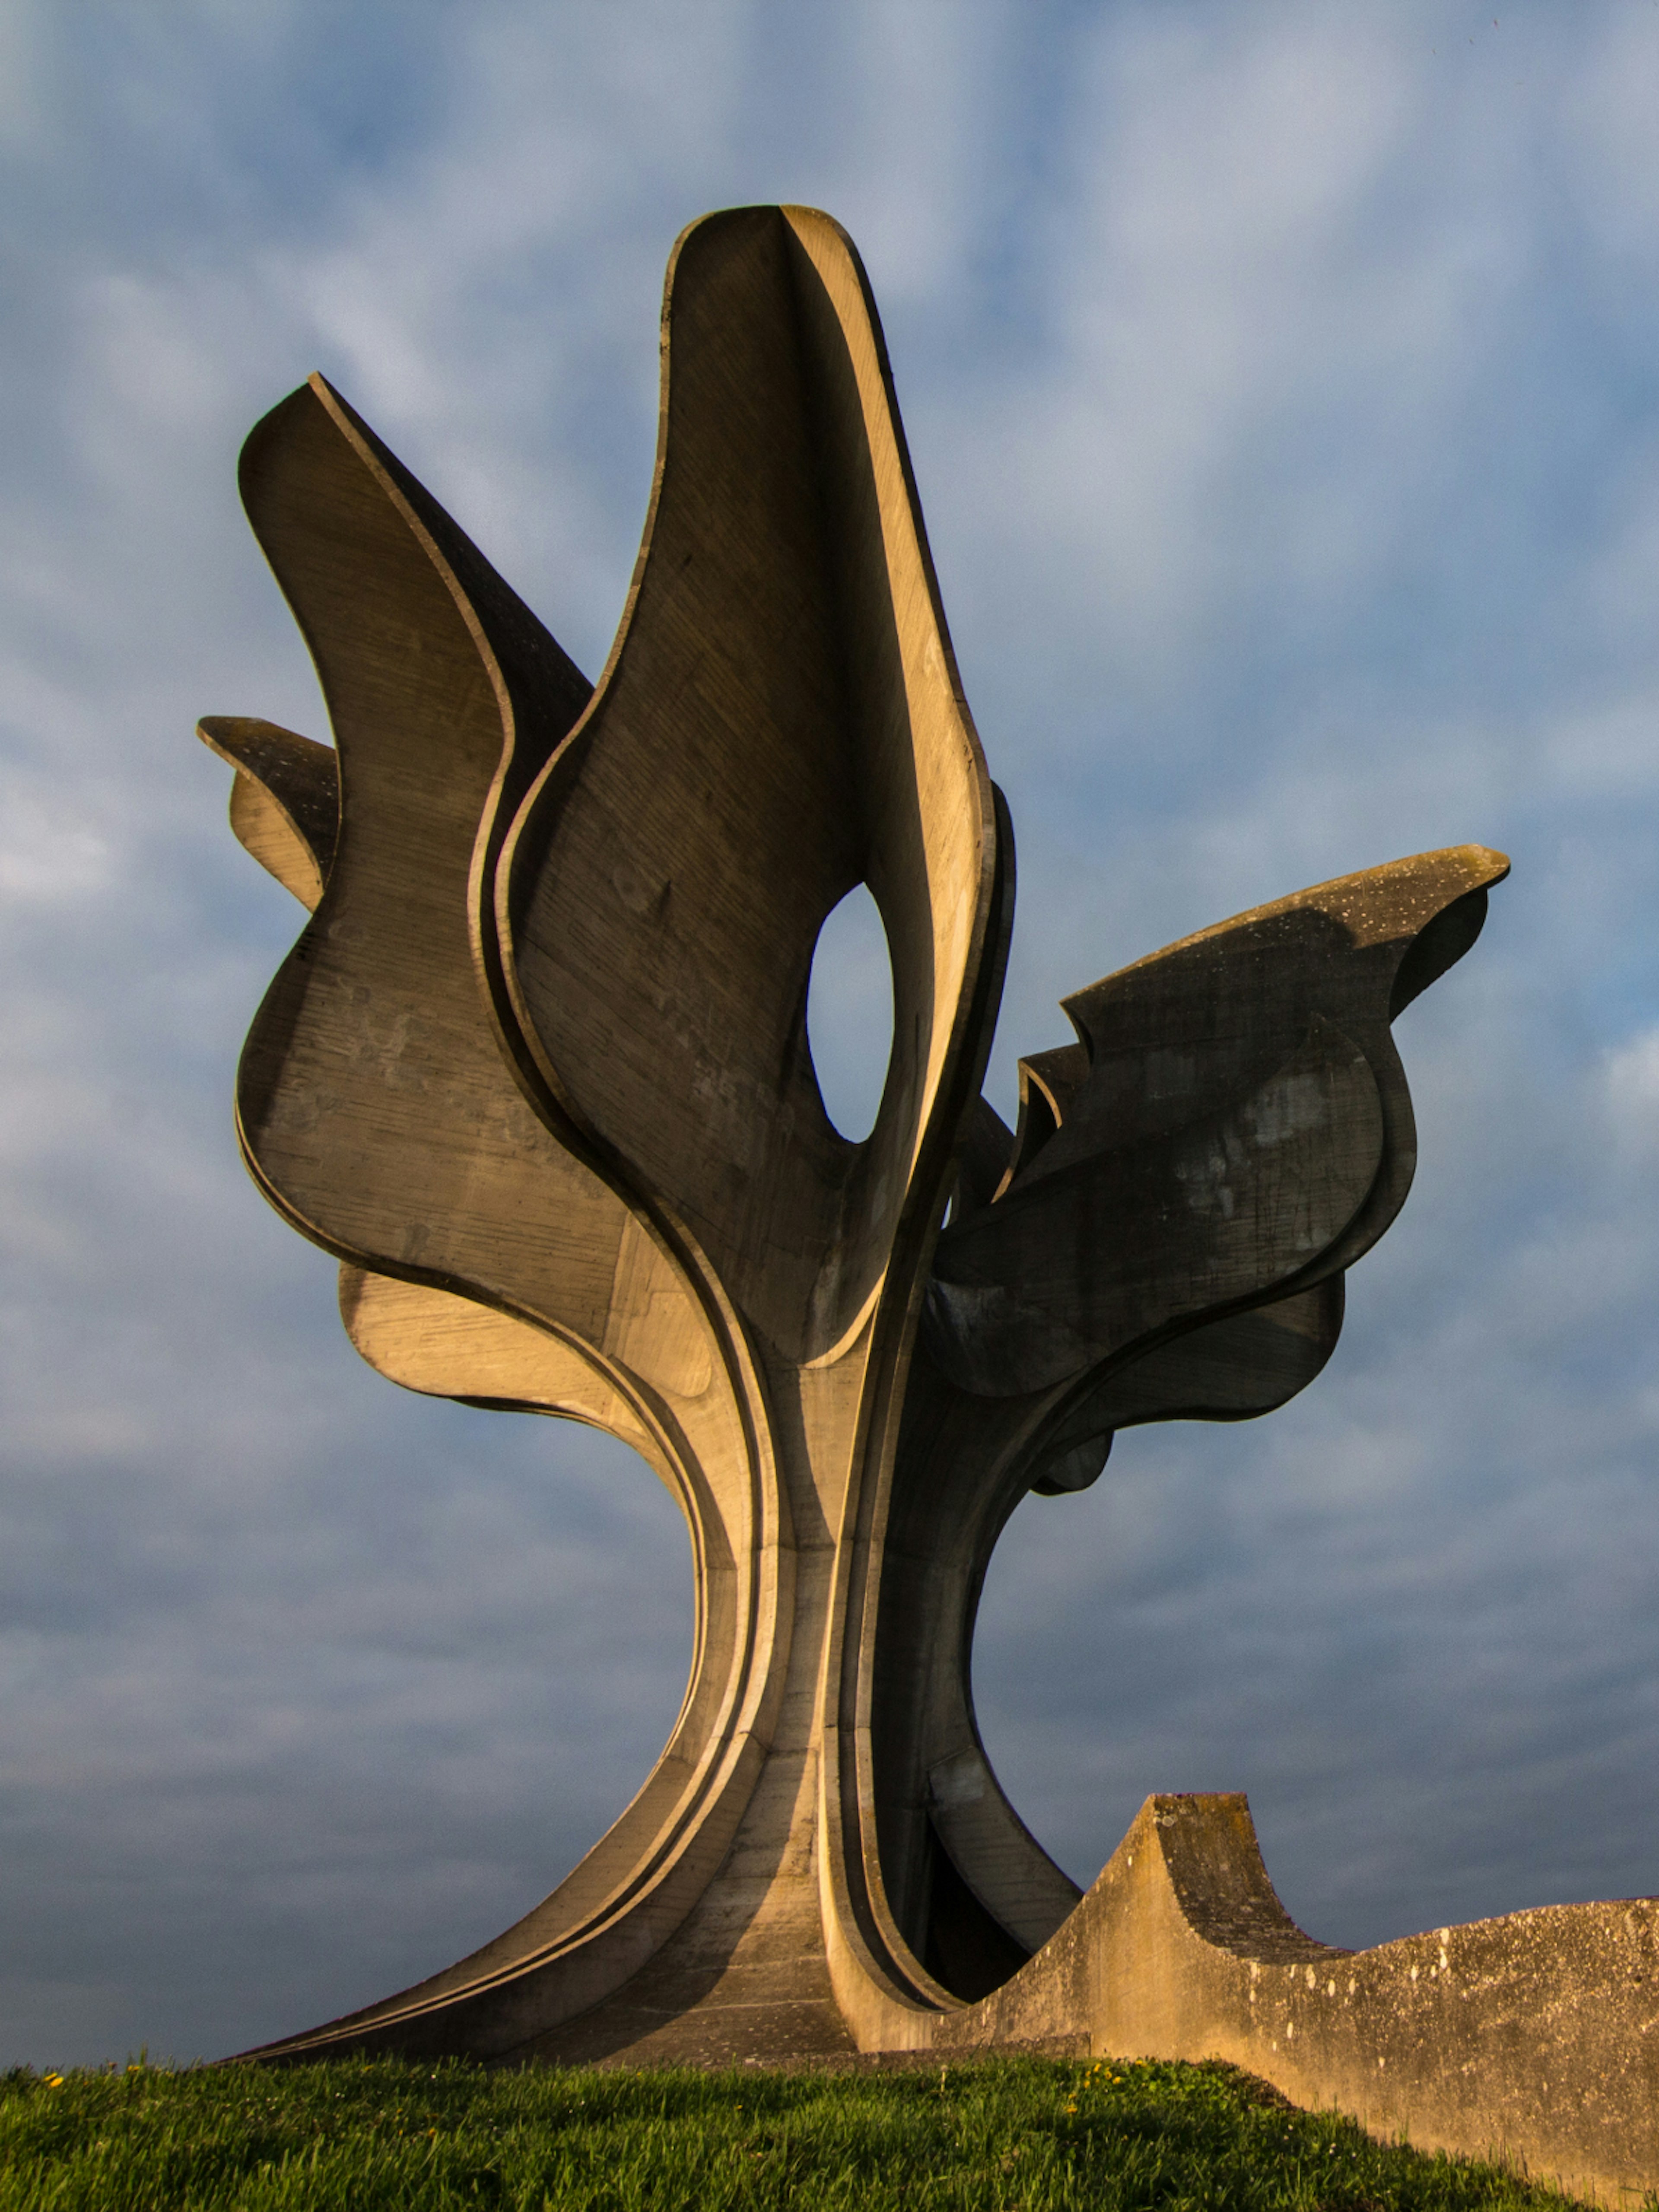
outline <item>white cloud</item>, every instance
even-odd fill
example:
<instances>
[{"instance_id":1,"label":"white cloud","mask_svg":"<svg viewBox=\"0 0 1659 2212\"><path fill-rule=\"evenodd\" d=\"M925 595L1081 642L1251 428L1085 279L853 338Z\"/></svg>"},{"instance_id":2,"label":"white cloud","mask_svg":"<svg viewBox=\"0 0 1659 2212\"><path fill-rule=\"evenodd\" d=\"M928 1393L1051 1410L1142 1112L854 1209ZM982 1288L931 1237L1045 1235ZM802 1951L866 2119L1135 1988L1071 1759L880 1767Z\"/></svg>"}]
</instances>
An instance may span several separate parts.
<instances>
[{"instance_id":1,"label":"white cloud","mask_svg":"<svg viewBox=\"0 0 1659 2212\"><path fill-rule=\"evenodd\" d=\"M1659 1025L1643 1031L1605 1055L1602 1068L1607 1110L1616 1142L1644 1155L1659 1153Z\"/></svg>"}]
</instances>

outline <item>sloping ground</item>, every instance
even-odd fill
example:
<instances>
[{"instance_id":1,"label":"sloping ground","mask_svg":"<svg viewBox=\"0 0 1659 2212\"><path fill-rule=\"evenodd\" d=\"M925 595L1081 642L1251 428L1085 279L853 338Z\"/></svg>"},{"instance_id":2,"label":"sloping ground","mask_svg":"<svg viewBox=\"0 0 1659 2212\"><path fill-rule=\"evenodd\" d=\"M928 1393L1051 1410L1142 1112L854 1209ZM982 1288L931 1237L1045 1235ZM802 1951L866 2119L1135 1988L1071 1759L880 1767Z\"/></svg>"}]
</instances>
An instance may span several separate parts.
<instances>
[{"instance_id":1,"label":"sloping ground","mask_svg":"<svg viewBox=\"0 0 1659 2212\"><path fill-rule=\"evenodd\" d=\"M39 2075L21 2069L0 2081L0 2212L393 2212L489 2205L516 2212L665 2212L786 2207L1075 2212L1202 2207L1206 2212L1462 2212L1463 2208L1563 2208L1571 2201L1504 2169L1378 2143L1346 2119L1298 2111L1253 2077L1223 2065L1019 2058L880 2069L710 2072L420 2068L388 2061Z\"/></svg>"}]
</instances>

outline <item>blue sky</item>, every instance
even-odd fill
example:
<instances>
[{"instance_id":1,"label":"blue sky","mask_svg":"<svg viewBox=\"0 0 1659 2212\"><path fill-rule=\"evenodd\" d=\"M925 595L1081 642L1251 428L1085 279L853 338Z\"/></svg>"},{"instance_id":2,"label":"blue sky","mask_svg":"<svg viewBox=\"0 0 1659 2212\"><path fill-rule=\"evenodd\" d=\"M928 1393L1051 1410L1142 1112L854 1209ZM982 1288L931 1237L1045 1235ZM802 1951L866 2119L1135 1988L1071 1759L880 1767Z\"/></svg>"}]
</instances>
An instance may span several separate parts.
<instances>
[{"instance_id":1,"label":"blue sky","mask_svg":"<svg viewBox=\"0 0 1659 2212\"><path fill-rule=\"evenodd\" d=\"M991 1569L975 1677L989 1750L1034 1829L1086 1881L1152 1789L1246 1788L1285 1902L1312 1934L1352 1944L1540 1902L1659 1891L1659 27L1655 0L1560 0L1520 9L1316 0L600 4L0 0L0 464L7 521L0 548L0 2061L213 2055L368 2001L485 1939L548 1888L632 1792L677 1710L690 1639L687 1547L670 1504L623 1449L584 1432L407 1398L362 1367L337 1327L331 1266L270 1215L236 1162L228 1104L238 1044L297 917L224 829L224 771L190 735L200 713L252 713L326 734L305 655L236 507L234 458L246 428L313 367L326 370L592 672L603 659L633 560L652 465L660 273L678 229L709 206L783 198L827 207L858 240L877 290L965 685L1020 836L1020 911L994 1084L1006 1106L1016 1055L1065 1040L1060 995L1192 928L1332 874L1467 839L1514 856L1480 945L1400 1024L1423 1145L1418 1187L1389 1240L1353 1273L1343 1344L1308 1395L1265 1423L1127 1435L1094 1492L1022 1507ZM867 1029L851 986L819 1042L851 1062Z\"/></svg>"}]
</instances>

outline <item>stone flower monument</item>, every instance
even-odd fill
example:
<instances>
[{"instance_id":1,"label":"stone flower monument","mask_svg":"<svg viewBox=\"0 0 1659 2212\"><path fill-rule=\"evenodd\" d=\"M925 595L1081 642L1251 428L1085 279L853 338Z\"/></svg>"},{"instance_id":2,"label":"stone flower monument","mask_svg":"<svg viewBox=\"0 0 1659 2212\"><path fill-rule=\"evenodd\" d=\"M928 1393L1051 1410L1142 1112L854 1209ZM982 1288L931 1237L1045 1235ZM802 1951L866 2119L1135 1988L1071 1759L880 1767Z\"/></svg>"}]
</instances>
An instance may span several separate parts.
<instances>
[{"instance_id":1,"label":"stone flower monument","mask_svg":"<svg viewBox=\"0 0 1659 2212\"><path fill-rule=\"evenodd\" d=\"M1340 1329L1344 1274L1394 1220L1414 1169L1413 1113L1389 1021L1474 943L1504 860L1474 845L1394 862L1222 922L1067 1000L1073 1039L1023 1061L1016 1130L980 1096L1014 913L1014 843L957 679L869 284L846 234L812 210L760 207L715 214L685 231L668 270L658 462L641 550L611 659L592 685L444 511L320 377L256 426L240 461L246 509L317 664L335 747L252 720L209 718L200 732L233 766L235 833L312 913L253 1021L237 1078L237 1127L250 1173L288 1221L339 1259L344 1325L368 1362L412 1389L589 1422L630 1443L688 1520L697 1582L694 1657L680 1717L640 1794L572 1873L513 1929L421 1984L257 2055L291 2059L350 2049L528 2061L735 2059L1024 2046L1224 2057L1426 2144L1509 2148L1588 2189L1659 2182L1654 1905L1558 1907L1349 1954L1304 1936L1278 1905L1242 1797L1153 1797L1085 1897L1024 1828L984 1757L969 1686L974 1612L993 1545L1022 1498L1086 1487L1123 1425L1268 1413L1316 1376ZM824 919L860 884L878 904L892 958L894 1043L873 1131L849 1143L824 1111L805 1034L808 978Z\"/></svg>"}]
</instances>

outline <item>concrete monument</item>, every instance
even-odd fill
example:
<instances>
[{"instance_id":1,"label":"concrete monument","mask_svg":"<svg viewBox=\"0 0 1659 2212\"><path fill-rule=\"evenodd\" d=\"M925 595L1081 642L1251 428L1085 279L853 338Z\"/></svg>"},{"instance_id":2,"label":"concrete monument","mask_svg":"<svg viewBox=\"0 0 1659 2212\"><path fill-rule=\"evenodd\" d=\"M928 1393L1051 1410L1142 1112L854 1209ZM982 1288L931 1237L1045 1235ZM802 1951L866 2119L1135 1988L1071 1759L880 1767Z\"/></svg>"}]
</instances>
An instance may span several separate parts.
<instances>
[{"instance_id":1,"label":"concrete monument","mask_svg":"<svg viewBox=\"0 0 1659 2212\"><path fill-rule=\"evenodd\" d=\"M988 1557L1018 1503L1094 1481L1118 1427L1162 1419L1246 1419L1281 1405L1319 1373L1341 1326L1343 1275L1394 1219L1414 1166L1413 1115L1389 1020L1473 944L1503 857L1461 846L1324 884L1223 923L1081 991L1066 1003L1075 1039L1024 1060L1016 1130L980 1097L1012 921L1014 848L957 678L873 303L850 241L813 210L757 207L710 216L682 235L668 270L658 464L641 551L612 654L594 686L342 397L317 377L256 426L240 462L246 511L316 660L336 747L253 720L208 719L200 732L233 766L235 832L313 913L254 1020L237 1078L237 1127L250 1172L288 1221L339 1259L344 1325L367 1360L412 1389L591 1422L635 1446L685 1512L697 1577L695 1652L683 1710L659 1762L621 1819L544 1902L485 1948L414 1988L261 2053L290 2058L356 2048L525 2061L735 2059L1008 2045L1224 2057L1427 2144L1507 2148L1587 2187L1658 2180L1652 1905L1559 1908L1347 1954L1304 1936L1277 1905L1240 1797L1154 1798L1086 1898L1028 1833L985 1760L969 1696L969 1646ZM861 1144L839 1134L821 1103L804 1017L823 922L861 883L878 902L891 953L895 1033L878 1119Z\"/></svg>"}]
</instances>

